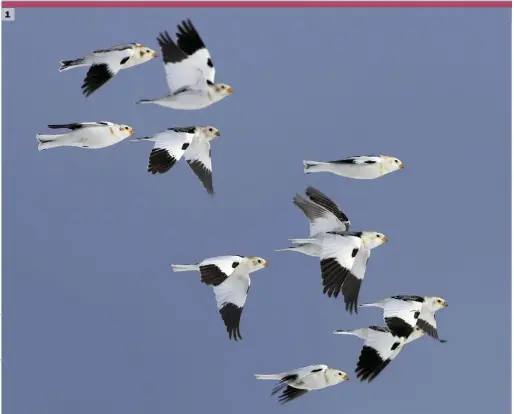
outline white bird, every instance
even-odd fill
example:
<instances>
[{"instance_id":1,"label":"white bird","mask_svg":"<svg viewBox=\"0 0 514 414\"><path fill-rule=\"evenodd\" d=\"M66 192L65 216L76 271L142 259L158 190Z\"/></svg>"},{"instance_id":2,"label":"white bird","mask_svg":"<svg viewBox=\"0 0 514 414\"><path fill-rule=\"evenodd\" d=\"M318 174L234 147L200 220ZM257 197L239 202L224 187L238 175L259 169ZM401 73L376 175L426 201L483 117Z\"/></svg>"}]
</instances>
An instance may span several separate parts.
<instances>
[{"instance_id":1,"label":"white bird","mask_svg":"<svg viewBox=\"0 0 514 414\"><path fill-rule=\"evenodd\" d=\"M372 232L349 232L350 220L336 204L320 191L308 186L306 193L308 200L297 194L293 201L303 212L310 222L310 238L302 239L291 239L293 246L278 251L289 250L321 258L321 266L324 292L330 297L338 298L339 292L343 294L347 312L358 312L357 303L361 286L372 249L387 241L386 236L380 233ZM355 240L360 237L364 242L360 243Z\"/></svg>"},{"instance_id":2,"label":"white bird","mask_svg":"<svg viewBox=\"0 0 514 414\"><path fill-rule=\"evenodd\" d=\"M310 391L322 389L350 379L345 372L330 368L325 365L312 365L293 370L276 374L255 374L255 378L263 380L277 380L281 382L273 389L271 396L283 391L278 398L279 402L283 404L299 397Z\"/></svg>"},{"instance_id":3,"label":"white bird","mask_svg":"<svg viewBox=\"0 0 514 414\"><path fill-rule=\"evenodd\" d=\"M355 371L359 380L370 382L385 369L385 368L399 353L405 344L413 341L424 335L423 331L417 329L407 338L401 338L393 334L387 327L379 326L370 326L367 328L363 328L355 330L337 330L332 333L336 334L353 335L365 340Z\"/></svg>"},{"instance_id":4,"label":"white bird","mask_svg":"<svg viewBox=\"0 0 514 414\"><path fill-rule=\"evenodd\" d=\"M126 125L103 121L97 122L88 122L64 124L59 124L47 125L52 129L68 129L72 131L64 134L49 135L47 134L37 134L38 146L38 150L40 151L63 146L97 149L107 147L115 144L134 134L134 130L130 126Z\"/></svg>"},{"instance_id":5,"label":"white bird","mask_svg":"<svg viewBox=\"0 0 514 414\"><path fill-rule=\"evenodd\" d=\"M210 195L214 195L212 172L211 150L210 141L216 137L220 136L219 130L211 126L190 126L188 127L173 127L159 133L152 137L146 137L133 140L136 141L152 141L155 143L149 157L148 169L147 170L153 174L163 174L167 172L184 156L189 166L201 182L206 190Z\"/></svg>"},{"instance_id":6,"label":"white bird","mask_svg":"<svg viewBox=\"0 0 514 414\"><path fill-rule=\"evenodd\" d=\"M382 155L372 156L356 156L334 161L325 162L311 161L303 161L304 167L304 173L329 172L344 177L356 179L375 179L400 169L404 168L403 162L394 157Z\"/></svg>"},{"instance_id":7,"label":"white bird","mask_svg":"<svg viewBox=\"0 0 514 414\"><path fill-rule=\"evenodd\" d=\"M199 271L202 283L212 286L214 291L219 312L229 335L229 339L237 340L242 338L240 331L240 320L250 286L250 274L268 266L267 260L259 257L234 256L222 256L205 259L199 263L192 265L171 265L174 272L192 271Z\"/></svg>"},{"instance_id":8,"label":"white bird","mask_svg":"<svg viewBox=\"0 0 514 414\"><path fill-rule=\"evenodd\" d=\"M224 98L232 93L232 87L226 84L214 83L215 69L209 52L191 21L182 21L182 26L178 25L177 44L173 41L167 31L160 33L157 40L161 48L166 74L166 78L170 92L168 96L160 98L140 100L137 104L144 104L151 103L174 109L189 110L202 109Z\"/></svg>"},{"instance_id":9,"label":"white bird","mask_svg":"<svg viewBox=\"0 0 514 414\"><path fill-rule=\"evenodd\" d=\"M448 306L447 302L443 299L438 297L409 295L398 295L383 299L379 302L359 305L359 307L377 307L383 309L383 317L386 324L391 331L396 335L400 337L409 337L416 328L421 330L431 337L443 343L447 341L438 337L437 327L435 319L435 312L438 310Z\"/></svg>"},{"instance_id":10,"label":"white bird","mask_svg":"<svg viewBox=\"0 0 514 414\"><path fill-rule=\"evenodd\" d=\"M114 46L104 49L97 50L86 56L71 60L61 60L60 72L71 69L86 66L90 66L83 83L82 87L82 91L85 96L89 96L117 74L120 70L135 66L146 62L158 56L153 49L137 43L130 43Z\"/></svg>"}]
</instances>

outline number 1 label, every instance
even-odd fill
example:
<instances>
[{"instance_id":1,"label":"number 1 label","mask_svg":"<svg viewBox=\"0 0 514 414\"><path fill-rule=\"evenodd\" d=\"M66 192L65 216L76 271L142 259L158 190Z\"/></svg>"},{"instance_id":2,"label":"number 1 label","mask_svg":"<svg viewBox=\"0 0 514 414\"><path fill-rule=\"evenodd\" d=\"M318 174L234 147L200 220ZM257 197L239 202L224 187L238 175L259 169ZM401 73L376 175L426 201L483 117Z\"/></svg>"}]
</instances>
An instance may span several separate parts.
<instances>
[{"instance_id":1,"label":"number 1 label","mask_svg":"<svg viewBox=\"0 0 514 414\"><path fill-rule=\"evenodd\" d=\"M14 21L15 19L15 9L13 8L2 8L2 21Z\"/></svg>"}]
</instances>

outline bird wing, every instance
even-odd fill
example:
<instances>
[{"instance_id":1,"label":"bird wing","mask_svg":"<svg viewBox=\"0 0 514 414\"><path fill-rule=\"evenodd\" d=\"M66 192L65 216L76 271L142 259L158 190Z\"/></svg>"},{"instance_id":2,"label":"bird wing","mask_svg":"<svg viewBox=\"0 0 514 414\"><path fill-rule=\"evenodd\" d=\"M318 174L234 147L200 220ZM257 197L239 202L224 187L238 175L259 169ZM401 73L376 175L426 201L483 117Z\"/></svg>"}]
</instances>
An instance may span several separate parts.
<instances>
[{"instance_id":1,"label":"bird wing","mask_svg":"<svg viewBox=\"0 0 514 414\"><path fill-rule=\"evenodd\" d=\"M330 161L329 163L342 164L352 164L357 165L376 164L380 162L381 162L381 158L378 156L371 155L369 156L356 156L334 161Z\"/></svg>"},{"instance_id":2,"label":"bird wing","mask_svg":"<svg viewBox=\"0 0 514 414\"><path fill-rule=\"evenodd\" d=\"M114 50L102 54L102 63L96 63L92 65L88 71L81 87L83 94L87 97L89 96L107 82L118 73L122 65L128 61L133 54L133 50L129 47L128 49Z\"/></svg>"},{"instance_id":3,"label":"bird wing","mask_svg":"<svg viewBox=\"0 0 514 414\"><path fill-rule=\"evenodd\" d=\"M424 331L428 335L435 339L439 339L437 330L437 326L435 318L435 313L431 310L425 305L421 308L421 312L417 320L417 327Z\"/></svg>"},{"instance_id":4,"label":"bird wing","mask_svg":"<svg viewBox=\"0 0 514 414\"><path fill-rule=\"evenodd\" d=\"M346 309L348 311L358 313L358 299L361 286L365 273L367 264L370 256L371 250L364 248L360 248L355 257L354 263L342 286L342 293L344 297Z\"/></svg>"},{"instance_id":5,"label":"bird wing","mask_svg":"<svg viewBox=\"0 0 514 414\"><path fill-rule=\"evenodd\" d=\"M214 195L212 176L211 145L207 140L195 136L191 144L186 151L184 156L189 166L202 183L204 187L210 195Z\"/></svg>"},{"instance_id":6,"label":"bird wing","mask_svg":"<svg viewBox=\"0 0 514 414\"><path fill-rule=\"evenodd\" d=\"M138 43L128 43L126 44L122 44L113 46L103 49L95 50L92 54L98 55L109 54L107 53L118 51L123 51L129 49L133 51L134 46L138 45L136 44Z\"/></svg>"},{"instance_id":7,"label":"bird wing","mask_svg":"<svg viewBox=\"0 0 514 414\"><path fill-rule=\"evenodd\" d=\"M409 337L412 333L416 325L422 307L421 303L414 301L409 301L391 298L384 303L383 317L385 322L392 333L399 337Z\"/></svg>"},{"instance_id":8,"label":"bird wing","mask_svg":"<svg viewBox=\"0 0 514 414\"><path fill-rule=\"evenodd\" d=\"M332 234L325 234L322 239L320 260L321 274L323 282L323 293L331 297L337 297L354 264L356 255L361 247L361 238L354 236L347 236Z\"/></svg>"},{"instance_id":9,"label":"bird wing","mask_svg":"<svg viewBox=\"0 0 514 414\"><path fill-rule=\"evenodd\" d=\"M293 199L293 203L299 208L300 208L309 221L310 231L310 237L315 236L318 234L333 231L343 231L347 230L346 224L342 222L331 212L324 207L307 199L304 198L297 194Z\"/></svg>"},{"instance_id":10,"label":"bird wing","mask_svg":"<svg viewBox=\"0 0 514 414\"><path fill-rule=\"evenodd\" d=\"M88 128L95 127L109 126L113 126L113 123L104 121L100 122L84 122L80 123L60 124L54 124L48 125L49 128L54 129L66 129L75 130Z\"/></svg>"},{"instance_id":11,"label":"bird wing","mask_svg":"<svg viewBox=\"0 0 514 414\"><path fill-rule=\"evenodd\" d=\"M328 367L325 365L311 365L280 374L281 378L279 383L272 391L271 395L275 395L281 391L283 391L281 395L279 395L278 399L281 404L291 401L305 394L309 390L296 388L291 385L297 384L312 375L319 372L324 372Z\"/></svg>"},{"instance_id":12,"label":"bird wing","mask_svg":"<svg viewBox=\"0 0 514 414\"><path fill-rule=\"evenodd\" d=\"M201 282L208 285L217 286L224 282L229 276L233 274L235 270L240 264L244 257L234 255L232 256L220 256L203 260L199 265L199 268L201 276Z\"/></svg>"},{"instance_id":13,"label":"bird wing","mask_svg":"<svg viewBox=\"0 0 514 414\"><path fill-rule=\"evenodd\" d=\"M165 66L166 78L170 91L172 94L199 86L206 81L206 75L202 72L201 68L196 67L193 60L172 40L167 31L159 34L157 40L162 52L163 61Z\"/></svg>"},{"instance_id":14,"label":"bird wing","mask_svg":"<svg viewBox=\"0 0 514 414\"><path fill-rule=\"evenodd\" d=\"M397 355L403 346L399 338L395 336L385 327L380 327L372 326L368 328L368 334L363 346L355 372L358 378L362 381L366 380L370 383Z\"/></svg>"},{"instance_id":15,"label":"bird wing","mask_svg":"<svg viewBox=\"0 0 514 414\"><path fill-rule=\"evenodd\" d=\"M177 40L178 45L189 57L191 66L194 66L202 71L206 79L212 83L214 83L215 72L215 68L212 62L210 53L206 47L200 36L189 18L187 21L182 21L182 25L178 25Z\"/></svg>"},{"instance_id":16,"label":"bird wing","mask_svg":"<svg viewBox=\"0 0 514 414\"><path fill-rule=\"evenodd\" d=\"M323 193L315 188L309 185L305 192L307 196L312 202L317 204L323 207L342 223L346 228L345 230L349 230L350 224L349 218L347 216L339 207L339 206Z\"/></svg>"},{"instance_id":17,"label":"bird wing","mask_svg":"<svg viewBox=\"0 0 514 414\"><path fill-rule=\"evenodd\" d=\"M222 283L214 287L214 291L219 312L224 323L230 338L235 340L242 339L240 331L240 321L243 308L245 304L247 295L250 285L250 278L248 274L238 274L228 278Z\"/></svg>"},{"instance_id":18,"label":"bird wing","mask_svg":"<svg viewBox=\"0 0 514 414\"><path fill-rule=\"evenodd\" d=\"M155 174L163 174L170 170L181 158L192 141L195 133L187 132L178 132L174 129L169 129L159 133L150 139L155 142L154 147L150 153L148 165L148 172Z\"/></svg>"}]
</instances>

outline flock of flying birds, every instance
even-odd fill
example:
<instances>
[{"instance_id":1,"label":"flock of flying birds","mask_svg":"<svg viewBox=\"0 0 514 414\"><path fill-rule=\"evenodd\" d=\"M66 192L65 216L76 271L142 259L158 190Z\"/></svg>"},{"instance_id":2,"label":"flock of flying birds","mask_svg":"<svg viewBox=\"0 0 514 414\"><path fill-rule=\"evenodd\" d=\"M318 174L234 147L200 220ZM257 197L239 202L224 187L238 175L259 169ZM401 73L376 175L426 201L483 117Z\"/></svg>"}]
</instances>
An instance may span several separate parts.
<instances>
[{"instance_id":1,"label":"flock of flying birds","mask_svg":"<svg viewBox=\"0 0 514 414\"><path fill-rule=\"evenodd\" d=\"M448 304L440 297L409 295L395 295L370 304L358 304L358 297L372 250L387 241L386 236L378 232L350 230L350 220L334 201L317 189L308 186L304 196L297 194L292 201L309 221L309 237L291 239L292 246L276 251L293 251L319 258L323 292L326 296L336 298L341 294L348 313L357 313L359 307L376 307L382 309L385 326L372 326L351 331L337 329L334 334L354 335L363 339L364 343L355 371L359 380L371 382L397 356L404 346L426 334L441 342L447 342L438 336L435 312ZM215 69L209 52L191 21L187 20L178 25L177 40L173 41L168 32L160 33L157 39L163 59L169 91L168 95L162 98L139 100L138 104L154 104L178 110L196 110L204 108L230 95L233 89L228 85L214 82ZM219 312L228 333L229 339L241 340L240 322L250 285L250 274L268 266L267 261L259 257L230 255L208 258L192 265L171 265L174 272L199 271L201 282L213 288ZM165 174L183 157L210 195L214 195L210 141L221 134L212 126L169 127L151 137L139 138L134 141L154 141L154 146L149 156L148 173ZM142 64L158 56L157 52L136 42L98 50L81 58L61 61L60 71L89 66L81 91L87 97L104 85L121 70ZM69 129L71 132L55 135L37 134L38 150L44 150L63 146L96 149L114 145L135 133L131 126L103 121L48 125L52 129ZM345 372L322 365L310 365L297 369L275 374L255 375L257 379L279 381L271 395L280 394L278 398L282 404L311 391L328 387L350 379ZM357 156L329 162L303 161L305 173L327 172L353 179L375 179L403 168L403 162L391 156Z\"/></svg>"}]
</instances>

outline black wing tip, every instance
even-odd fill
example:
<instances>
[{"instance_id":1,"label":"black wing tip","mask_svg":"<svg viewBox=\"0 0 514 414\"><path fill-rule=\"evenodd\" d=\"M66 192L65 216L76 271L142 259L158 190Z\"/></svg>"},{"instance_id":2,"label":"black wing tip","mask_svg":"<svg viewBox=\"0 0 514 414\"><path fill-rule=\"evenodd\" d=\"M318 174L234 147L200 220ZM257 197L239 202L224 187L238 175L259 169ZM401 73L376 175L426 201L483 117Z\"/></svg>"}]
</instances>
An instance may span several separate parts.
<instances>
[{"instance_id":1,"label":"black wing tip","mask_svg":"<svg viewBox=\"0 0 514 414\"><path fill-rule=\"evenodd\" d=\"M153 174L163 174L167 172L177 163L177 159L170 154L167 150L159 148L153 148L150 154L147 171Z\"/></svg>"},{"instance_id":2,"label":"black wing tip","mask_svg":"<svg viewBox=\"0 0 514 414\"><path fill-rule=\"evenodd\" d=\"M308 390L295 388L289 385L287 385L282 393L278 398L278 400L280 404L284 404L289 402L300 397L308 392Z\"/></svg>"},{"instance_id":3,"label":"black wing tip","mask_svg":"<svg viewBox=\"0 0 514 414\"><path fill-rule=\"evenodd\" d=\"M330 297L337 298L339 294L342 290L345 282L348 276L351 272L347 269L343 267L338 263L336 259L332 258L321 259L320 264L321 272L323 289L323 293Z\"/></svg>"},{"instance_id":4,"label":"black wing tip","mask_svg":"<svg viewBox=\"0 0 514 414\"><path fill-rule=\"evenodd\" d=\"M88 97L108 82L114 75L109 69L108 65L104 64L93 64L88 71L81 87L83 94Z\"/></svg>"},{"instance_id":5,"label":"black wing tip","mask_svg":"<svg viewBox=\"0 0 514 414\"><path fill-rule=\"evenodd\" d=\"M220 314L224 322L230 340L238 341L243 339L240 330L240 321L243 308L239 307L232 303L226 303L219 311Z\"/></svg>"},{"instance_id":6,"label":"black wing tip","mask_svg":"<svg viewBox=\"0 0 514 414\"><path fill-rule=\"evenodd\" d=\"M358 378L361 382L366 381L370 382L390 363L390 359L383 360L375 349L369 346L365 345L362 349L359 358L355 372Z\"/></svg>"},{"instance_id":7,"label":"black wing tip","mask_svg":"<svg viewBox=\"0 0 514 414\"><path fill-rule=\"evenodd\" d=\"M357 278L350 270L342 286L342 292L344 297L346 310L351 314L353 313L358 314L358 301L362 280Z\"/></svg>"},{"instance_id":8,"label":"black wing tip","mask_svg":"<svg viewBox=\"0 0 514 414\"><path fill-rule=\"evenodd\" d=\"M392 333L397 336L401 338L402 337L406 338L410 336L414 330L414 327L410 325L402 319L398 317L388 317L383 319L387 326Z\"/></svg>"}]
</instances>

